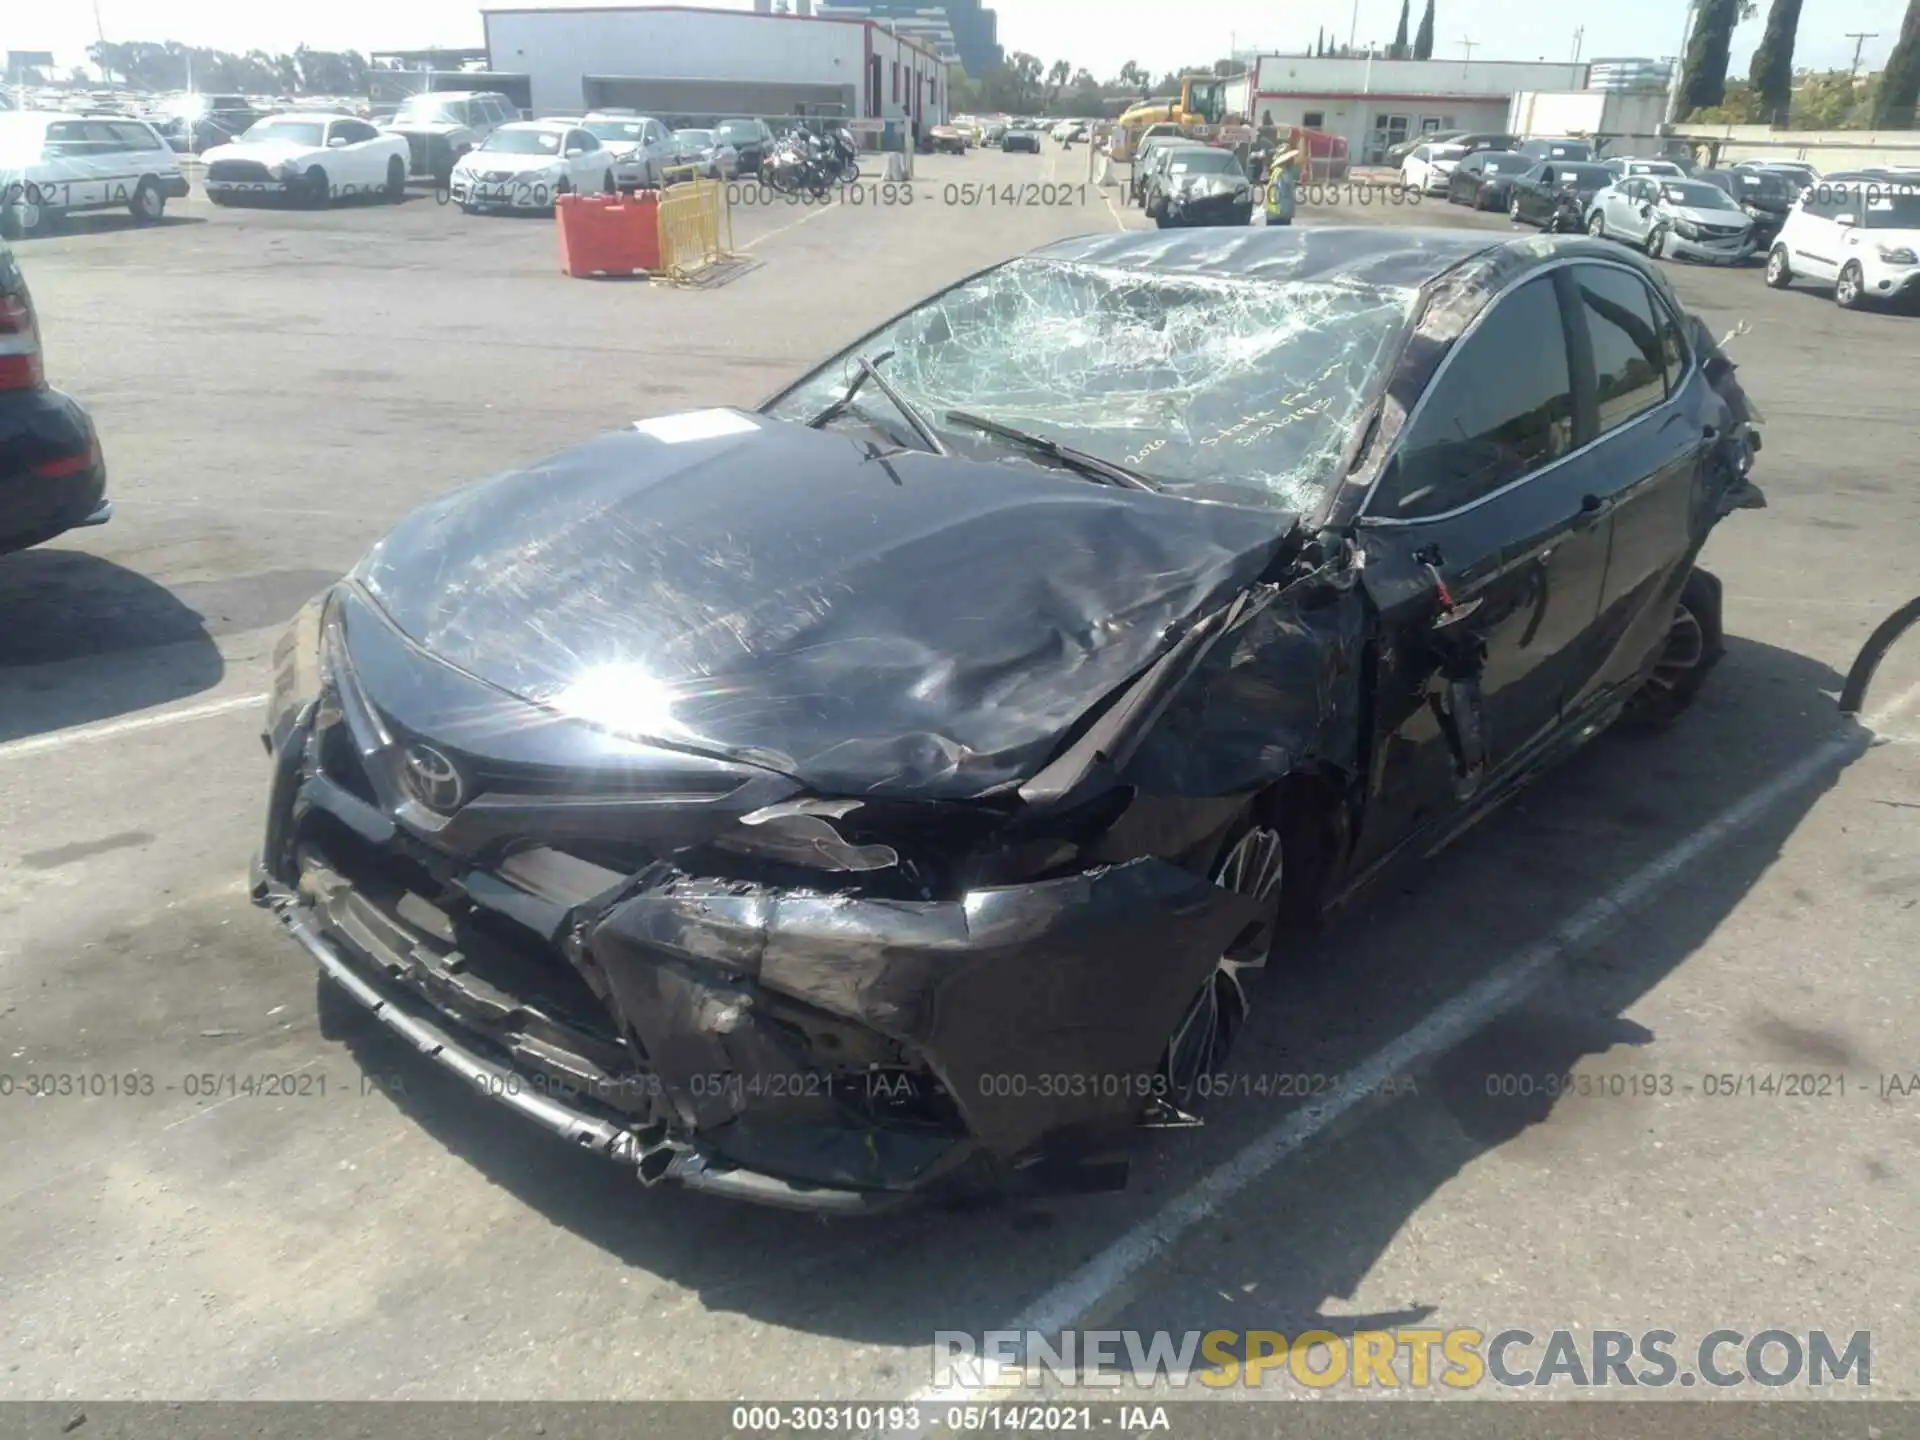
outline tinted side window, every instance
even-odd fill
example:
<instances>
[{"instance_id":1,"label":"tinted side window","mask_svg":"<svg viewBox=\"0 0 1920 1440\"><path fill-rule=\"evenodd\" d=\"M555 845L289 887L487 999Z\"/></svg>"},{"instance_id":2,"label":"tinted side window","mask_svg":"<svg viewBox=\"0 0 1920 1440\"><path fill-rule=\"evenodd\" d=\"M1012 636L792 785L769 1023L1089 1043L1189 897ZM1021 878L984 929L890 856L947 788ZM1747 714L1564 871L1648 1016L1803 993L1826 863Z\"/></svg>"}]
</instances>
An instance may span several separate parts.
<instances>
[{"instance_id":1,"label":"tinted side window","mask_svg":"<svg viewBox=\"0 0 1920 1440\"><path fill-rule=\"evenodd\" d=\"M162 150L167 148L147 126L134 122L112 122L111 127L125 149L136 152Z\"/></svg>"},{"instance_id":2,"label":"tinted side window","mask_svg":"<svg viewBox=\"0 0 1920 1440\"><path fill-rule=\"evenodd\" d=\"M1679 386L1680 379L1691 362L1690 346L1684 336L1681 325L1674 313L1655 291L1651 296L1653 313L1659 336L1668 394L1672 394Z\"/></svg>"},{"instance_id":3,"label":"tinted side window","mask_svg":"<svg viewBox=\"0 0 1920 1440\"><path fill-rule=\"evenodd\" d=\"M1572 448L1574 409L1564 329L1552 275L1538 277L1501 299L1462 342L1428 392L1402 444L1396 472L1388 475L1374 513L1402 518L1433 516L1464 506L1563 456Z\"/></svg>"},{"instance_id":4,"label":"tinted side window","mask_svg":"<svg viewBox=\"0 0 1920 1440\"><path fill-rule=\"evenodd\" d=\"M1572 269L1585 317L1598 402L1598 432L1603 434L1626 423L1665 401L1664 365L1660 341L1646 287L1638 277L1617 268L1583 264Z\"/></svg>"}]
</instances>

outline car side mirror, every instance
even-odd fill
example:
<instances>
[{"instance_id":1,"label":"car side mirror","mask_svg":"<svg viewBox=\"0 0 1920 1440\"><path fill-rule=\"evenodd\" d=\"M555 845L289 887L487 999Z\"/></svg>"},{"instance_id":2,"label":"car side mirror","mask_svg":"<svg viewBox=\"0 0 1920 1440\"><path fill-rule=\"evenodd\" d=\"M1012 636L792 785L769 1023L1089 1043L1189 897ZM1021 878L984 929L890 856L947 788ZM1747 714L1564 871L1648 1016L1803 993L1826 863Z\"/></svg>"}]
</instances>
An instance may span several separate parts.
<instances>
[{"instance_id":1,"label":"car side mirror","mask_svg":"<svg viewBox=\"0 0 1920 1440\"><path fill-rule=\"evenodd\" d=\"M329 139L327 143L327 148L340 148L346 146L349 142L347 138L342 136L336 136Z\"/></svg>"},{"instance_id":2,"label":"car side mirror","mask_svg":"<svg viewBox=\"0 0 1920 1440\"><path fill-rule=\"evenodd\" d=\"M565 158L577 158L586 153L584 149L576 146L568 149L564 152Z\"/></svg>"}]
</instances>

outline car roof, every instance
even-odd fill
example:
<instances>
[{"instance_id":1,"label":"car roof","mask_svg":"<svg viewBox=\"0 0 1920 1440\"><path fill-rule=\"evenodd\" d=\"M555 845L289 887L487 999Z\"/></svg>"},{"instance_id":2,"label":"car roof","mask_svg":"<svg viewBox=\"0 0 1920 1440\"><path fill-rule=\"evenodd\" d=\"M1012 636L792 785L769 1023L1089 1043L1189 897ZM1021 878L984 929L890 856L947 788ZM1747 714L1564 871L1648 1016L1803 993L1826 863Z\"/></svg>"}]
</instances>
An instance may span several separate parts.
<instances>
[{"instance_id":1,"label":"car roof","mask_svg":"<svg viewBox=\"0 0 1920 1440\"><path fill-rule=\"evenodd\" d=\"M1384 285L1419 286L1473 258L1541 244L1538 237L1511 238L1483 231L1430 227L1318 226L1106 232L1060 240L1028 253L1030 258L1174 274L1270 280L1352 280ZM1620 247L1593 241L1593 253L1610 257L1620 254Z\"/></svg>"},{"instance_id":2,"label":"car roof","mask_svg":"<svg viewBox=\"0 0 1920 1440\"><path fill-rule=\"evenodd\" d=\"M319 110L288 110L276 112L263 118L263 123L293 120L308 122L324 122L345 119L353 119L358 118L335 111Z\"/></svg>"},{"instance_id":3,"label":"car roof","mask_svg":"<svg viewBox=\"0 0 1920 1440\"><path fill-rule=\"evenodd\" d=\"M508 122L496 127L496 133L504 131L521 132L530 132L570 128L580 122L562 119L540 119Z\"/></svg>"}]
</instances>

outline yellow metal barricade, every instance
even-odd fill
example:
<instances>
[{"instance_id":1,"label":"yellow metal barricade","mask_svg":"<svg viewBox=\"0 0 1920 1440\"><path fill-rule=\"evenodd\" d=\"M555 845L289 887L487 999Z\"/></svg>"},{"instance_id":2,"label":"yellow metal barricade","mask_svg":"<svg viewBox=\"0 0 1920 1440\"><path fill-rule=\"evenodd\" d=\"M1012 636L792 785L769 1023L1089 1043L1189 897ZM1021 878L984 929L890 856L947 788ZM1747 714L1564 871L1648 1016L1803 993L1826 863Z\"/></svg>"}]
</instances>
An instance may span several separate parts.
<instances>
[{"instance_id":1,"label":"yellow metal barricade","mask_svg":"<svg viewBox=\"0 0 1920 1440\"><path fill-rule=\"evenodd\" d=\"M657 212L662 270L673 280L686 280L713 265L733 257L730 209L725 186L721 181L698 179L669 186L662 194Z\"/></svg>"}]
</instances>

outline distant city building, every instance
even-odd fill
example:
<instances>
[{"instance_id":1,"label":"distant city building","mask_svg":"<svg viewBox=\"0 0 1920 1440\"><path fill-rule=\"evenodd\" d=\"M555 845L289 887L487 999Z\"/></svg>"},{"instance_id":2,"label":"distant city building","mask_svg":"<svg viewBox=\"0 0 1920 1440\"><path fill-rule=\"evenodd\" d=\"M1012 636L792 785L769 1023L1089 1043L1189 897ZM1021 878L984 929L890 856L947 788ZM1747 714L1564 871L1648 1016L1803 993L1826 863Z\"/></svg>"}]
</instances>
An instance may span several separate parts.
<instances>
[{"instance_id":1,"label":"distant city building","mask_svg":"<svg viewBox=\"0 0 1920 1440\"><path fill-rule=\"evenodd\" d=\"M1610 91L1667 90L1672 78L1672 65L1668 62L1647 58L1607 58L1594 60L1589 63L1588 89Z\"/></svg>"},{"instance_id":2,"label":"distant city building","mask_svg":"<svg viewBox=\"0 0 1920 1440\"><path fill-rule=\"evenodd\" d=\"M820 0L816 13L826 17L868 19L890 26L901 35L930 46L948 63L958 63L968 76L977 78L1003 62L1003 50L997 39L997 15L975 0L869 0Z\"/></svg>"}]
</instances>

